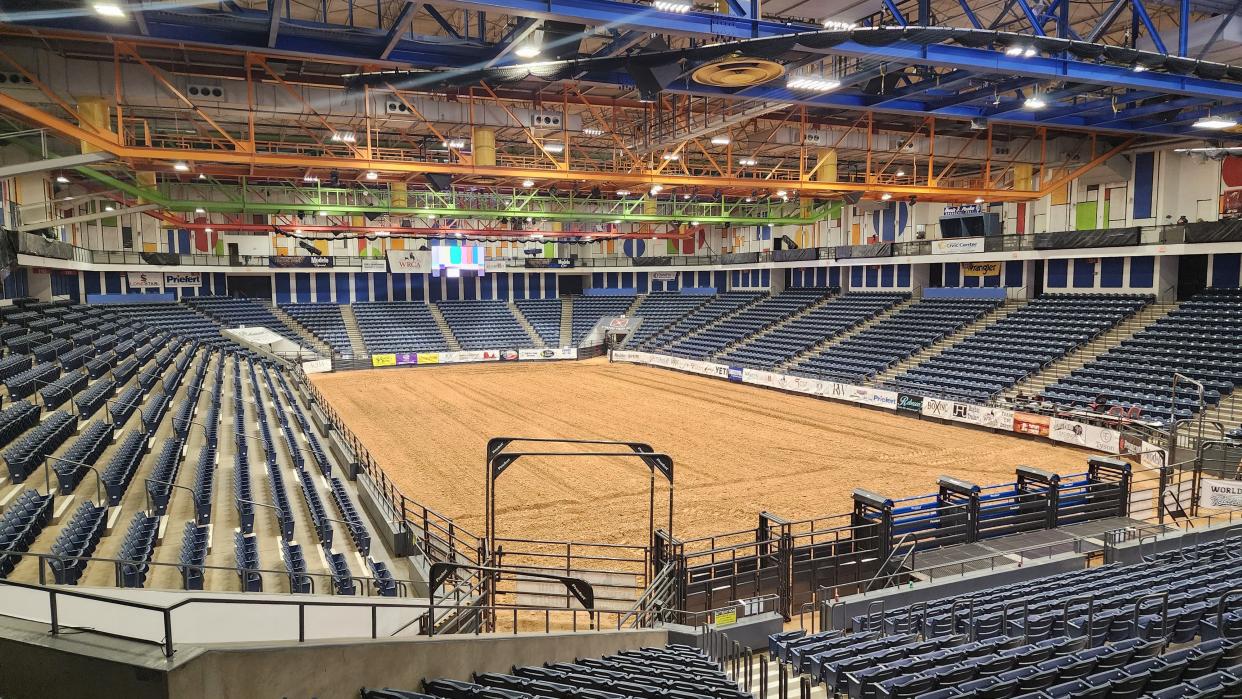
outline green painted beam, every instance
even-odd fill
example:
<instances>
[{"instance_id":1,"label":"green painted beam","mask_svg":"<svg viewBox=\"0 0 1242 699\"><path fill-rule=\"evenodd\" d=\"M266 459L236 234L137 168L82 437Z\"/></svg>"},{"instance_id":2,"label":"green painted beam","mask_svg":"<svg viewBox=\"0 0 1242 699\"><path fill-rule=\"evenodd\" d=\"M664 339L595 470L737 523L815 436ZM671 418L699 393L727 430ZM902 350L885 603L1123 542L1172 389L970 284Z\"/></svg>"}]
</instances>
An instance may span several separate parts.
<instances>
[{"instance_id":1,"label":"green painted beam","mask_svg":"<svg viewBox=\"0 0 1242 699\"><path fill-rule=\"evenodd\" d=\"M566 200L552 197L520 197L524 205L502 209L464 208L450 204L432 205L434 199L448 200L452 196L435 193L412 193L411 197L424 199L422 206L394 207L383 205L332 204L316 202L286 202L254 201L246 198L247 188L241 187L242 197L233 201L197 201L173 199L156 190L145 189L89 167L81 166L76 171L108 186L159 205L166 210L191 213L198 209L218 213L280 214L324 211L330 215L358 215L379 213L418 217L497 219L518 216L563 221L616 221L642 223L709 223L739 225L811 225L827 218L840 207L834 202L816 203L809 217L802 217L796 204L775 205L768 203L663 203L673 209L673 213L644 214L634 212L640 209L641 200L633 201L594 200L597 205L620 205L629 207L627 211L575 210L549 210L531 207L532 203L565 205ZM730 207L745 209L745 214L731 213ZM328 193L352 193L352 190L328 190Z\"/></svg>"}]
</instances>

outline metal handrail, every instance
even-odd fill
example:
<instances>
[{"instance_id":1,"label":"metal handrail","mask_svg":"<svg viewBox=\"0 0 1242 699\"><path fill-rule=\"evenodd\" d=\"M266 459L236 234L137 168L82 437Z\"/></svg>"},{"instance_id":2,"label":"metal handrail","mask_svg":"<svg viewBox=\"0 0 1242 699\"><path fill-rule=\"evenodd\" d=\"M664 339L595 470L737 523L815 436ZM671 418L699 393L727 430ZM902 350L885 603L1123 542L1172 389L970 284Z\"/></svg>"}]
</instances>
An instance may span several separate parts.
<instances>
[{"instance_id":1,"label":"metal handrail","mask_svg":"<svg viewBox=\"0 0 1242 699\"><path fill-rule=\"evenodd\" d=\"M909 538L914 535L914 532L907 532L901 536L893 546L889 554L879 566L875 575L868 581L864 587L864 592L871 590L874 583L883 576L886 584L890 580L896 575L896 571L884 576L884 571L889 563ZM916 546L911 546L903 555L897 569L898 572L915 550Z\"/></svg>"}]
</instances>

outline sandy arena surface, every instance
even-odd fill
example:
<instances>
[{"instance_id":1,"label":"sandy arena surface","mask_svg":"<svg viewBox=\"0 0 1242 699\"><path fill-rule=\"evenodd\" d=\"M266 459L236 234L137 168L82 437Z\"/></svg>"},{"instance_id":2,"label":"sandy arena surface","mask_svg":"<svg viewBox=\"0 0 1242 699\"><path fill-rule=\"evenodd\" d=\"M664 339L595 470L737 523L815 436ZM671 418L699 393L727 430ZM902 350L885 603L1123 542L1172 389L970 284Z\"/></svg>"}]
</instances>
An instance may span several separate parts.
<instances>
[{"instance_id":1,"label":"sandy arena surface","mask_svg":"<svg viewBox=\"0 0 1242 699\"><path fill-rule=\"evenodd\" d=\"M936 478L944 473L983 485L1013 481L1015 465L1024 464L1062 473L1085 471L1087 451L980 431L665 370L596 360L582 362L501 364L314 374L311 378L407 495L449 516L476 533L482 533L484 448L487 438L500 435L639 440L671 455L676 465L675 533L684 538L755 527L758 513L767 510L793 520L850 511L852 487L862 487L894 498L934 492ZM647 542L648 471L639 461L600 458L531 460L520 461L501 477L497 491L499 536L638 544ZM657 523L666 517L667 490L657 490Z\"/></svg>"}]
</instances>

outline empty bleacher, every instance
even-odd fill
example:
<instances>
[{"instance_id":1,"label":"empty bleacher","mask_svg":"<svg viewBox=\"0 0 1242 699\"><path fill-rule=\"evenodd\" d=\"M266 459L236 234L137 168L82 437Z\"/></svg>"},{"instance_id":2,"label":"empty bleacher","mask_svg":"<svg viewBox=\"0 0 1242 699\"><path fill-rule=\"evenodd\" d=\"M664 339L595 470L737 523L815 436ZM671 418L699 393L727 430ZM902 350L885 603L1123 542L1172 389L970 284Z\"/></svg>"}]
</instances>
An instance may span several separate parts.
<instances>
[{"instance_id":1,"label":"empty bleacher","mask_svg":"<svg viewBox=\"0 0 1242 699\"><path fill-rule=\"evenodd\" d=\"M545 346L554 347L559 345L562 307L562 302L558 299L521 299L514 302L518 309L531 325L542 340Z\"/></svg>"},{"instance_id":2,"label":"empty bleacher","mask_svg":"<svg viewBox=\"0 0 1242 699\"><path fill-rule=\"evenodd\" d=\"M459 301L440 301L436 305L449 325L451 331L463 350L499 349L504 348L527 348L535 346L534 341L514 315L510 306L505 301L479 300L463 300Z\"/></svg>"},{"instance_id":3,"label":"empty bleacher","mask_svg":"<svg viewBox=\"0 0 1242 699\"><path fill-rule=\"evenodd\" d=\"M668 345L665 351L672 354L699 359L707 358L742 340L822 301L832 291L820 288L794 288L766 298L746 308L734 316Z\"/></svg>"},{"instance_id":4,"label":"empty bleacher","mask_svg":"<svg viewBox=\"0 0 1242 699\"><path fill-rule=\"evenodd\" d=\"M427 304L420 302L374 302L354 304L353 309L366 349L372 353L431 351L440 351L450 349L447 342Z\"/></svg>"},{"instance_id":5,"label":"empty bleacher","mask_svg":"<svg viewBox=\"0 0 1242 699\"><path fill-rule=\"evenodd\" d=\"M995 308L999 301L990 299L923 299L897 311L858 333L811 355L801 358L789 369L790 373L853 383L859 383L871 379L884 370L949 335ZM853 312L876 312L875 304L888 302L887 309L895 302L892 296L876 295L873 299L857 299ZM842 302L856 295L849 294ZM841 320L848 321L851 317L847 315Z\"/></svg>"},{"instance_id":6,"label":"empty bleacher","mask_svg":"<svg viewBox=\"0 0 1242 699\"><path fill-rule=\"evenodd\" d=\"M1242 379L1242 289L1210 289L1187 300L1163 317L1043 391L1043 398L1057 405L1162 421L1189 418L1200 409L1197 387L1188 382L1179 385L1175 405L1170 404L1174 372L1204 383L1204 407L1216 406Z\"/></svg>"},{"instance_id":7,"label":"empty bleacher","mask_svg":"<svg viewBox=\"0 0 1242 699\"><path fill-rule=\"evenodd\" d=\"M1024 378L1038 371L1076 347L1090 340L1139 310L1150 301L1150 297L1101 294L1047 294L1036 299L995 323L947 348L941 353L914 366L891 382L893 387L913 393L979 400L987 400Z\"/></svg>"},{"instance_id":8,"label":"empty bleacher","mask_svg":"<svg viewBox=\"0 0 1242 699\"><path fill-rule=\"evenodd\" d=\"M624 295L620 296L577 296L572 299L571 332L571 344L578 347L585 337L602 318L623 316L634 303L637 298L633 295Z\"/></svg>"},{"instance_id":9,"label":"empty bleacher","mask_svg":"<svg viewBox=\"0 0 1242 699\"><path fill-rule=\"evenodd\" d=\"M642 338L632 341L628 344L644 351L662 351L672 343L695 331L704 328L741 309L766 297L764 293L748 292L727 292L711 297L705 302L683 317L660 329L653 329ZM639 332L644 332L640 326Z\"/></svg>"},{"instance_id":10,"label":"empty bleacher","mask_svg":"<svg viewBox=\"0 0 1242 699\"><path fill-rule=\"evenodd\" d=\"M652 292L642 297L634 313L642 322L635 332L626 341L627 346L635 347L667 328L710 301L714 296L710 295L684 294L677 292Z\"/></svg>"},{"instance_id":11,"label":"empty bleacher","mask_svg":"<svg viewBox=\"0 0 1242 699\"><path fill-rule=\"evenodd\" d=\"M281 304L280 309L287 314L314 336L329 346L334 353L342 355L352 355L352 347L340 306L333 304Z\"/></svg>"}]
</instances>

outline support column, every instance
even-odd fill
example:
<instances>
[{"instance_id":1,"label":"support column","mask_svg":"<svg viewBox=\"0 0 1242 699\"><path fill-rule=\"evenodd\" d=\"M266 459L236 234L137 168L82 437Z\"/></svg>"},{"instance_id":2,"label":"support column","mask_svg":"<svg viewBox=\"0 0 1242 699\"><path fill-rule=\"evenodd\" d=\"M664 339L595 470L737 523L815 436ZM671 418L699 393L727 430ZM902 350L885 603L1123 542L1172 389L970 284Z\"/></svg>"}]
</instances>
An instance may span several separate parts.
<instances>
[{"instance_id":1,"label":"support column","mask_svg":"<svg viewBox=\"0 0 1242 699\"><path fill-rule=\"evenodd\" d=\"M84 97L77 100L76 109L81 118L82 126L88 129L95 129L110 132L109 125L109 114L108 103L101 97ZM85 141L81 141L81 153L88 153L98 152L102 150Z\"/></svg>"}]
</instances>

